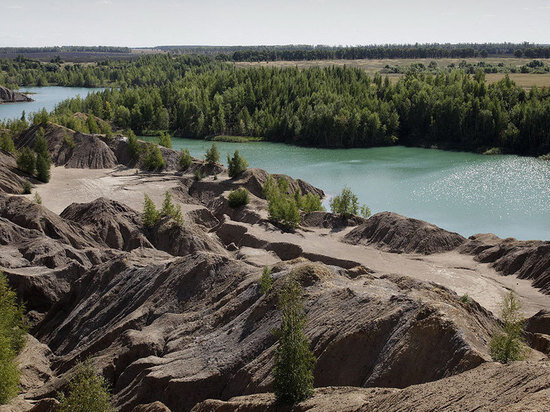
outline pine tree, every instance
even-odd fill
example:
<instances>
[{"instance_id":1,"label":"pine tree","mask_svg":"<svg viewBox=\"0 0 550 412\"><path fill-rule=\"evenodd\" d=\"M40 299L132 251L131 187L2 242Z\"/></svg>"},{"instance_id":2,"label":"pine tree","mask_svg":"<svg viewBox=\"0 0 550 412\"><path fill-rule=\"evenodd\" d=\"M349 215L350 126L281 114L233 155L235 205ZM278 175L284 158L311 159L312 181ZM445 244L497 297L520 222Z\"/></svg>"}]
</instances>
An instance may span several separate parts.
<instances>
[{"instance_id":1,"label":"pine tree","mask_svg":"<svg viewBox=\"0 0 550 412\"><path fill-rule=\"evenodd\" d=\"M271 290L273 282L273 278L271 274L271 270L266 266L264 266L260 280L260 290L261 294L266 294Z\"/></svg>"},{"instance_id":2,"label":"pine tree","mask_svg":"<svg viewBox=\"0 0 550 412\"><path fill-rule=\"evenodd\" d=\"M168 148L172 148L172 144L170 135L165 132L162 132L158 139L159 139L159 145Z\"/></svg>"},{"instance_id":3,"label":"pine tree","mask_svg":"<svg viewBox=\"0 0 550 412\"><path fill-rule=\"evenodd\" d=\"M50 161L49 155L45 155L41 153L37 155L36 164L36 175L39 180L45 183L49 182L51 176L50 173L51 162Z\"/></svg>"},{"instance_id":4,"label":"pine tree","mask_svg":"<svg viewBox=\"0 0 550 412\"><path fill-rule=\"evenodd\" d=\"M179 161L179 164L182 170L186 170L190 167L192 163L192 159L190 153L188 149L182 149Z\"/></svg>"},{"instance_id":5,"label":"pine tree","mask_svg":"<svg viewBox=\"0 0 550 412\"><path fill-rule=\"evenodd\" d=\"M217 163L219 160L219 152L217 147L215 143L213 143L210 149L207 149L205 159L207 163L212 164Z\"/></svg>"},{"instance_id":6,"label":"pine tree","mask_svg":"<svg viewBox=\"0 0 550 412\"><path fill-rule=\"evenodd\" d=\"M36 167L36 158L35 154L31 149L27 147L23 147L21 150L19 155L17 159L17 167L21 170L25 172L30 175L34 175Z\"/></svg>"},{"instance_id":7,"label":"pine tree","mask_svg":"<svg viewBox=\"0 0 550 412\"><path fill-rule=\"evenodd\" d=\"M160 218L160 214L156 209L155 205L148 195L144 195L144 209L143 216L142 220L145 227L150 228L154 226L158 222Z\"/></svg>"},{"instance_id":8,"label":"pine tree","mask_svg":"<svg viewBox=\"0 0 550 412\"><path fill-rule=\"evenodd\" d=\"M310 343L304 332L306 317L302 300L303 290L296 280L291 280L281 292L279 299L279 309L282 313L282 325L276 332L279 344L275 352L274 369L274 390L277 401L283 404L296 404L312 396L314 379L313 372L316 360L310 348Z\"/></svg>"},{"instance_id":9,"label":"pine tree","mask_svg":"<svg viewBox=\"0 0 550 412\"><path fill-rule=\"evenodd\" d=\"M236 150L232 158L227 154L228 166L228 173L229 177L233 178L238 176L245 171L248 166L246 159L240 155L238 150Z\"/></svg>"}]
</instances>

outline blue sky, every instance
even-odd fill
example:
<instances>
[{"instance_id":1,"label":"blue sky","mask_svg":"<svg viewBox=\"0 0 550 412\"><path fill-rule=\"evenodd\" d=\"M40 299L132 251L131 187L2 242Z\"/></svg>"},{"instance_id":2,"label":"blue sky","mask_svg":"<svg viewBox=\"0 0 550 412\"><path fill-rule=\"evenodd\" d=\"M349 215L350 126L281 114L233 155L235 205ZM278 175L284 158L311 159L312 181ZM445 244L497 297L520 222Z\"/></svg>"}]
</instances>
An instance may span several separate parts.
<instances>
[{"instance_id":1,"label":"blue sky","mask_svg":"<svg viewBox=\"0 0 550 412\"><path fill-rule=\"evenodd\" d=\"M0 0L0 46L97 45L148 46L175 44L220 45L297 44L355 45L362 44L449 42L521 42L550 43L550 0L499 1L473 0L450 1L440 0L388 0L384 1L334 0L198 0Z\"/></svg>"}]
</instances>

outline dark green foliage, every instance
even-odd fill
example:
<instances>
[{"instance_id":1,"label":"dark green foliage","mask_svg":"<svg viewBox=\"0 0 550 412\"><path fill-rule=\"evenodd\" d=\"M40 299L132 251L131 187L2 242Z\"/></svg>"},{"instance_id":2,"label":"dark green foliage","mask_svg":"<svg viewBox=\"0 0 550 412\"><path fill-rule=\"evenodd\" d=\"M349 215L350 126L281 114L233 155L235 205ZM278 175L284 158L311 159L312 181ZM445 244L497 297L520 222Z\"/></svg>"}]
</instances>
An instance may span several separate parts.
<instances>
[{"instance_id":1,"label":"dark green foliage","mask_svg":"<svg viewBox=\"0 0 550 412\"><path fill-rule=\"evenodd\" d=\"M41 125L45 125L48 123L49 119L49 115L45 108L33 114L33 122L32 122L34 126Z\"/></svg>"},{"instance_id":2,"label":"dark green foliage","mask_svg":"<svg viewBox=\"0 0 550 412\"><path fill-rule=\"evenodd\" d=\"M125 131L125 133L127 137L127 141L129 153L132 159L136 161L138 161L140 157L142 149L142 147L138 141L138 140L135 134L130 130Z\"/></svg>"},{"instance_id":3,"label":"dark green foliage","mask_svg":"<svg viewBox=\"0 0 550 412\"><path fill-rule=\"evenodd\" d=\"M228 163L228 173L229 177L233 178L238 176L245 171L248 166L246 159L240 155L238 149L234 153L233 157L230 157L229 154L227 155Z\"/></svg>"},{"instance_id":4,"label":"dark green foliage","mask_svg":"<svg viewBox=\"0 0 550 412\"><path fill-rule=\"evenodd\" d=\"M471 304L472 302L472 301L468 294L465 294L460 297L460 302L466 304Z\"/></svg>"},{"instance_id":5,"label":"dark green foliage","mask_svg":"<svg viewBox=\"0 0 550 412\"><path fill-rule=\"evenodd\" d=\"M23 194L30 194L32 189L32 187L31 183L27 180L25 180L22 185L22 188Z\"/></svg>"},{"instance_id":6,"label":"dark green foliage","mask_svg":"<svg viewBox=\"0 0 550 412\"><path fill-rule=\"evenodd\" d=\"M7 134L0 134L0 150L2 150L9 153L15 153L15 146L12 138L9 134L5 133Z\"/></svg>"},{"instance_id":7,"label":"dark green foliage","mask_svg":"<svg viewBox=\"0 0 550 412\"><path fill-rule=\"evenodd\" d=\"M153 227L160 219L160 213L156 209L155 205L148 195L144 195L144 209L142 219L143 225L148 228Z\"/></svg>"},{"instance_id":8,"label":"dark green foliage","mask_svg":"<svg viewBox=\"0 0 550 412\"><path fill-rule=\"evenodd\" d=\"M15 357L23 348L25 344L25 337L28 327L24 312L24 307L17 303L16 294L9 286L6 277L0 271L0 405L5 404L18 393L20 376Z\"/></svg>"},{"instance_id":9,"label":"dark green foliage","mask_svg":"<svg viewBox=\"0 0 550 412\"><path fill-rule=\"evenodd\" d=\"M192 159L190 153L188 149L182 149L179 161L180 168L185 171L186 170L192 165Z\"/></svg>"},{"instance_id":10,"label":"dark green foliage","mask_svg":"<svg viewBox=\"0 0 550 412\"><path fill-rule=\"evenodd\" d=\"M298 205L295 197L293 193L290 194L288 182L281 177L276 184L273 178L269 176L262 189L264 195L268 201L269 219L273 222L280 225L285 229L289 230L297 227L301 221L301 217Z\"/></svg>"},{"instance_id":11,"label":"dark green foliage","mask_svg":"<svg viewBox=\"0 0 550 412\"><path fill-rule=\"evenodd\" d=\"M66 133L63 140L65 145L67 145L70 149L74 149L76 145L74 141L73 135L68 134Z\"/></svg>"},{"instance_id":12,"label":"dark green foliage","mask_svg":"<svg viewBox=\"0 0 550 412\"><path fill-rule=\"evenodd\" d=\"M158 146L154 144L147 144L144 151L142 160L143 168L150 171L161 170L165 167L165 162L161 152Z\"/></svg>"},{"instance_id":13,"label":"dark green foliage","mask_svg":"<svg viewBox=\"0 0 550 412\"><path fill-rule=\"evenodd\" d=\"M524 335L525 320L521 312L521 307L517 295L513 292L509 292L504 298L501 307L501 316L503 323L502 327L493 334L489 343L489 352L494 361L506 363L523 359L527 350Z\"/></svg>"},{"instance_id":14,"label":"dark green foliage","mask_svg":"<svg viewBox=\"0 0 550 412\"><path fill-rule=\"evenodd\" d=\"M271 270L266 266L264 266L260 280L260 293L263 294L267 294L272 288L273 282L273 278L271 274Z\"/></svg>"},{"instance_id":15,"label":"dark green foliage","mask_svg":"<svg viewBox=\"0 0 550 412\"><path fill-rule=\"evenodd\" d=\"M90 361L77 365L77 375L70 381L67 396L61 394L60 399L59 412L114 412L115 410L111 403L111 397L107 383L104 378L98 375L94 370Z\"/></svg>"},{"instance_id":16,"label":"dark green foliage","mask_svg":"<svg viewBox=\"0 0 550 412\"><path fill-rule=\"evenodd\" d=\"M19 155L17 159L17 167L21 170L25 172L30 175L34 174L36 167L36 157L35 153L31 149L27 147L23 147L21 150Z\"/></svg>"},{"instance_id":17,"label":"dark green foliage","mask_svg":"<svg viewBox=\"0 0 550 412\"><path fill-rule=\"evenodd\" d=\"M201 171L197 169L194 173L194 179L195 181L199 181L202 180L203 177Z\"/></svg>"},{"instance_id":18,"label":"dark green foliage","mask_svg":"<svg viewBox=\"0 0 550 412\"><path fill-rule=\"evenodd\" d=\"M38 154L45 154L49 153L48 149L48 145L47 141L45 137L45 132L44 130L41 126L36 133L33 149Z\"/></svg>"},{"instance_id":19,"label":"dark green foliage","mask_svg":"<svg viewBox=\"0 0 550 412\"><path fill-rule=\"evenodd\" d=\"M219 162L219 152L217 147L215 143L213 143L211 147L212 148L207 149L205 157L206 162L210 164L213 164Z\"/></svg>"},{"instance_id":20,"label":"dark green foliage","mask_svg":"<svg viewBox=\"0 0 550 412\"><path fill-rule=\"evenodd\" d=\"M182 214L180 205L175 206L172 202L172 198L170 193L166 191L165 196L160 213L160 215L164 217L168 217L174 220L177 225L183 226L184 220Z\"/></svg>"},{"instance_id":21,"label":"dark green foliage","mask_svg":"<svg viewBox=\"0 0 550 412\"><path fill-rule=\"evenodd\" d=\"M158 144L161 146L168 148L172 148L172 144L171 139L169 134L165 132L162 132L159 137L158 140L159 138Z\"/></svg>"},{"instance_id":22,"label":"dark green foliage","mask_svg":"<svg viewBox=\"0 0 550 412\"><path fill-rule=\"evenodd\" d=\"M41 153L37 155L36 162L36 175L39 180L46 183L50 181L50 170L51 162L49 154Z\"/></svg>"},{"instance_id":23,"label":"dark green foliage","mask_svg":"<svg viewBox=\"0 0 550 412\"><path fill-rule=\"evenodd\" d=\"M231 191L228 197L228 203L231 208L237 208L245 205L249 203L249 193L247 189L244 188L240 188L235 190Z\"/></svg>"},{"instance_id":24,"label":"dark green foliage","mask_svg":"<svg viewBox=\"0 0 550 412\"><path fill-rule=\"evenodd\" d=\"M274 367L273 373L274 377L273 385L276 398L279 403L291 405L301 402L313 394L313 389L315 357L310 349L310 342L303 332L306 325L306 317L302 300L303 290L295 280L291 280L281 292L279 298L279 309L282 313L281 327L275 332L278 339L278 346L275 352Z\"/></svg>"}]
</instances>

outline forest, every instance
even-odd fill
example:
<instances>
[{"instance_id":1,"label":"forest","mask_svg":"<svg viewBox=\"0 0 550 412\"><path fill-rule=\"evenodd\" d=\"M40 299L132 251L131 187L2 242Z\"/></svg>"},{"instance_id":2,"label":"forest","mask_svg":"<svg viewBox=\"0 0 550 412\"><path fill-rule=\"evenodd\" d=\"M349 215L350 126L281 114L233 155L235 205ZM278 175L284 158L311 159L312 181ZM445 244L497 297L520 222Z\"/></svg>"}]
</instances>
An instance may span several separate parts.
<instances>
[{"instance_id":1,"label":"forest","mask_svg":"<svg viewBox=\"0 0 550 412\"><path fill-rule=\"evenodd\" d=\"M496 148L501 152L531 155L550 153L550 89L533 87L529 92L517 86L507 77L494 84L487 84L483 71L479 70L472 75L459 68L435 73L410 71L394 84L379 74L372 76L359 69L346 67L314 67L305 69L260 67L240 69L204 56L183 56L156 55L144 57L135 62L107 62L96 67L81 66L76 72L78 76L93 75L119 86L89 96L85 99L73 99L61 103L52 115L58 123L76 127L73 112L86 112L110 122L118 129L131 129L139 134L166 129L178 137L203 138L219 135L258 136L271 141L319 147L366 147L398 144L480 151ZM27 72L15 72L15 78L36 69L29 68ZM72 75L65 67L58 76Z\"/></svg>"}]
</instances>

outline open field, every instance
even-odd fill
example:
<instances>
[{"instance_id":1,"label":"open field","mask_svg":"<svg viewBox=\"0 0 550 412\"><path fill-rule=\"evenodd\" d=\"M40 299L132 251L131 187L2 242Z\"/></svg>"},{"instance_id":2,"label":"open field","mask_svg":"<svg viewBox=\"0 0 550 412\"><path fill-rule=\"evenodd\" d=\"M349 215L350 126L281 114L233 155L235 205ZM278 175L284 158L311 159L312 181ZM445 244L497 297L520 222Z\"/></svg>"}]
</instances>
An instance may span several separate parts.
<instances>
[{"instance_id":1,"label":"open field","mask_svg":"<svg viewBox=\"0 0 550 412\"><path fill-rule=\"evenodd\" d=\"M376 60L372 59L350 60L336 60L295 61L249 62L237 62L233 63L236 67L240 67L244 68L258 66L281 67L296 67L301 68L316 67L339 66L357 67L373 74L383 69L386 65L393 66L408 66L414 63L420 63L427 65L432 61L436 61L439 67L445 67L453 63L457 65L464 60L468 63L475 64L481 61L490 64L495 65L502 62L506 66L511 66L520 67L532 61L534 59L522 58L488 58L484 59L476 58L461 59L449 58L442 59L386 59ZM520 86L526 89L529 89L534 86L541 87L545 86L550 87L550 73L540 74L524 73L511 73L510 78ZM505 74L501 73L491 73L486 75L487 80L490 84L496 82L504 78ZM387 74L392 82L396 82L403 74ZM550 59L538 59L543 61L550 66Z\"/></svg>"}]
</instances>

